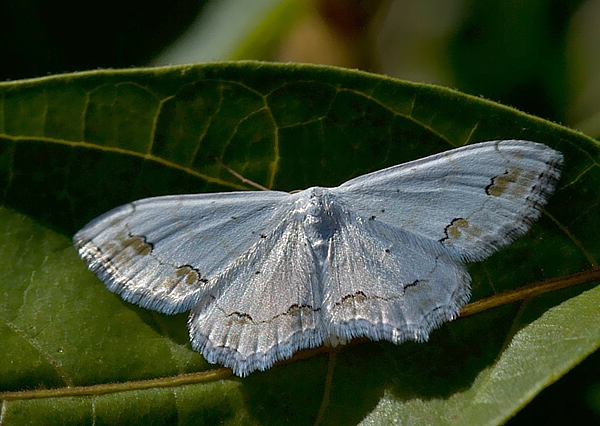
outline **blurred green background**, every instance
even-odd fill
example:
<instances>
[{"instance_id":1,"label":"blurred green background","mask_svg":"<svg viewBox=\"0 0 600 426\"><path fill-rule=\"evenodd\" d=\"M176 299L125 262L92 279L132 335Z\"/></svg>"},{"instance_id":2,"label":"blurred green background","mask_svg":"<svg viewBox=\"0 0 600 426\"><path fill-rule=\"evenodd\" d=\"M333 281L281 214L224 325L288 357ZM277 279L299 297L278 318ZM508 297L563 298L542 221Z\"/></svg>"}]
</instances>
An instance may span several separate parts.
<instances>
[{"instance_id":1,"label":"blurred green background","mask_svg":"<svg viewBox=\"0 0 600 426\"><path fill-rule=\"evenodd\" d=\"M577 129L595 138L600 138L600 0L368 0L171 0L151 3L139 0L102 2L59 0L53 2L6 0L0 2L0 80L12 80L100 68L119 68L213 61L249 59L321 63L361 69L412 81L439 84L506 104L530 113ZM595 353L539 396L508 423L514 425L568 422L600 424L600 353Z\"/></svg>"}]
</instances>

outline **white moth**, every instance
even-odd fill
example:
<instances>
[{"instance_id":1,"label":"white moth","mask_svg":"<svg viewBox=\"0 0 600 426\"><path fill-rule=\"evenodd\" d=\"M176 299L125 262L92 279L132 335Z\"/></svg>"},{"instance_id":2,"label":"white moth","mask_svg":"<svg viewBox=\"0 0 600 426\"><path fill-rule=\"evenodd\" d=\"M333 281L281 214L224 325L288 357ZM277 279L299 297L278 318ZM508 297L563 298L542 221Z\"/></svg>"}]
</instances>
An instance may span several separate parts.
<instances>
[{"instance_id":1,"label":"white moth","mask_svg":"<svg viewBox=\"0 0 600 426\"><path fill-rule=\"evenodd\" d=\"M470 296L470 277L464 263L483 260L527 231L556 185L563 159L562 154L540 143L512 140L487 142L470 145L354 178L335 188L313 187L293 194L276 191L251 191L168 196L144 199L121 206L93 220L73 237L81 256L109 289L128 301L169 315L191 310L188 324L192 348L202 353L208 362L230 366L236 375L244 376L257 369L264 370L301 349L359 337L400 343L407 340L426 341L431 330L455 318Z\"/></svg>"}]
</instances>

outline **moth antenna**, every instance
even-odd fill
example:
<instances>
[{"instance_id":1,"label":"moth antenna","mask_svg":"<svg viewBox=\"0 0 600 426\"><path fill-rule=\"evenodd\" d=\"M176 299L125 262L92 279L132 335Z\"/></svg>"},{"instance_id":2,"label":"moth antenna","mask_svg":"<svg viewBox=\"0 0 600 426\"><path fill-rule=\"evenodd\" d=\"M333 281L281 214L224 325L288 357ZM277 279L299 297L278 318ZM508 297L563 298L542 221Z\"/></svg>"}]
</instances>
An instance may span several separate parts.
<instances>
[{"instance_id":1,"label":"moth antenna","mask_svg":"<svg viewBox=\"0 0 600 426\"><path fill-rule=\"evenodd\" d=\"M270 191L270 189L259 184L253 181L246 178L228 166L223 163L220 159L215 156L214 158L216 162L231 174L242 182L263 191Z\"/></svg>"}]
</instances>

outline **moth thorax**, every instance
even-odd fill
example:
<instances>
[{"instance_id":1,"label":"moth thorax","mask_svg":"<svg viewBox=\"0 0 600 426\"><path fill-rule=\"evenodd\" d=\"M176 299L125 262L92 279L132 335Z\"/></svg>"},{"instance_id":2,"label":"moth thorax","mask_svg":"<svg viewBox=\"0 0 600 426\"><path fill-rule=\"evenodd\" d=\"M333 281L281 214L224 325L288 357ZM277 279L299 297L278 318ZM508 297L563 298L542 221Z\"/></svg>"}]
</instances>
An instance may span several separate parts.
<instances>
[{"instance_id":1,"label":"moth thorax","mask_svg":"<svg viewBox=\"0 0 600 426\"><path fill-rule=\"evenodd\" d=\"M322 245L327 245L335 230L334 208L330 193L323 188L314 188L309 194L306 213L305 224L305 229L308 237L314 248Z\"/></svg>"}]
</instances>

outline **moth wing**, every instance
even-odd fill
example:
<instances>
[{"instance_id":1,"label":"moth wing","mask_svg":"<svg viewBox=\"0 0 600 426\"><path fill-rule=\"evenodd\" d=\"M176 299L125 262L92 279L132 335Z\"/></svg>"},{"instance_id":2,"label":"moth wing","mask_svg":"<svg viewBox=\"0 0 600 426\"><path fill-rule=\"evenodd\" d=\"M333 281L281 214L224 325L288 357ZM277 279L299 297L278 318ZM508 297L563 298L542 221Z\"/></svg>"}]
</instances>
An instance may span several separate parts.
<instances>
[{"instance_id":1,"label":"moth wing","mask_svg":"<svg viewBox=\"0 0 600 426\"><path fill-rule=\"evenodd\" d=\"M231 367L236 375L243 376L257 369L265 370L278 360L291 357L296 350L320 345L327 334L322 319L322 285L316 269L314 256L309 246L302 222L295 212L291 211L285 215L277 228L240 258L216 279L217 284L213 292L192 308L188 324L192 345L197 350L211 363L218 363Z\"/></svg>"},{"instance_id":2,"label":"moth wing","mask_svg":"<svg viewBox=\"0 0 600 426\"><path fill-rule=\"evenodd\" d=\"M330 190L345 204L361 217L380 221L453 248L464 259L470 261L481 260L526 232L530 225L540 214L540 210L553 190L560 175L560 169L563 159L562 154L542 144L525 141L508 140L479 143L452 150L361 176Z\"/></svg>"},{"instance_id":3,"label":"moth wing","mask_svg":"<svg viewBox=\"0 0 600 426\"><path fill-rule=\"evenodd\" d=\"M187 311L204 294L215 285L215 278L233 262L276 229L281 219L280 210L285 210L291 194L273 191L221 193L155 197L136 201L116 208L92 221L74 235L73 240L81 256L110 290L121 295L127 301L168 314Z\"/></svg>"},{"instance_id":4,"label":"moth wing","mask_svg":"<svg viewBox=\"0 0 600 426\"><path fill-rule=\"evenodd\" d=\"M358 337L366 337L373 340L386 340L397 344L407 340L423 341L427 339L431 330L446 321L454 319L470 295L470 277L463 262L440 244L383 223L356 217L350 212L340 215L339 226L330 247L330 255L324 271L324 317L331 335L336 336L343 341Z\"/></svg>"}]
</instances>

